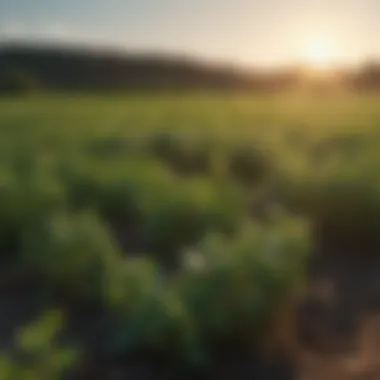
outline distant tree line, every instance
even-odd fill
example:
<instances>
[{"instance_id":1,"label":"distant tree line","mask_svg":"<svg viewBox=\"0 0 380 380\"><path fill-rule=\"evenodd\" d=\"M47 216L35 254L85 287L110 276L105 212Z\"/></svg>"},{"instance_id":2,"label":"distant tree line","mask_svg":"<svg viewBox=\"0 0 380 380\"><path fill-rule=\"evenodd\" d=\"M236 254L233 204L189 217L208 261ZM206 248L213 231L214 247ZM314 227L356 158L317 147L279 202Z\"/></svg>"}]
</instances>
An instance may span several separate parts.
<instances>
[{"instance_id":1,"label":"distant tree line","mask_svg":"<svg viewBox=\"0 0 380 380\"><path fill-rule=\"evenodd\" d=\"M0 47L0 93L15 94L37 91L45 88L60 91L139 91L168 90L185 91L193 89L217 90L284 91L305 86L305 77L299 68L285 69L263 73L258 70L244 70L234 67L219 65L206 64L184 58L154 55L139 55L116 52L74 48L30 46L17 45ZM380 63L370 62L356 71L341 71L338 76L340 84L347 88L358 90L371 90L380 88ZM330 86L335 81L315 82L306 80L306 85L319 87Z\"/></svg>"}]
</instances>

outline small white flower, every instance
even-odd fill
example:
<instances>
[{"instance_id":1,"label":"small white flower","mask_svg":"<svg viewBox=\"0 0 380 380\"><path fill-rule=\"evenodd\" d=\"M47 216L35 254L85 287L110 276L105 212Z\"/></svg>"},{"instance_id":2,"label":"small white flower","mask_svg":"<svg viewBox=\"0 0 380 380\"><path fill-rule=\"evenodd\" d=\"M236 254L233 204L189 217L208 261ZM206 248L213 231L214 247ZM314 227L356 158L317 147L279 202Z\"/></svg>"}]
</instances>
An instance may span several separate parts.
<instances>
[{"instance_id":1,"label":"small white flower","mask_svg":"<svg viewBox=\"0 0 380 380\"><path fill-rule=\"evenodd\" d=\"M197 271L201 271L205 269L206 265L206 261L204 256L201 252L195 251L188 251L184 253L184 263L186 267L192 270Z\"/></svg>"}]
</instances>

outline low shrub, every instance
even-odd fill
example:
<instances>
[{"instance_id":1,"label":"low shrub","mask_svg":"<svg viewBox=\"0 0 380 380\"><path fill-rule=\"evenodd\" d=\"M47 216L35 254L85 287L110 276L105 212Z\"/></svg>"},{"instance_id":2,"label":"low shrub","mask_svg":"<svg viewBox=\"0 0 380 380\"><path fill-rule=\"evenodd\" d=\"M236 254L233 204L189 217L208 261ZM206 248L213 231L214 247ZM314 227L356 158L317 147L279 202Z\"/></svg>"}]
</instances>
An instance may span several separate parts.
<instances>
[{"instance_id":1,"label":"low shrub","mask_svg":"<svg viewBox=\"0 0 380 380\"><path fill-rule=\"evenodd\" d=\"M321 183L319 188L316 188L314 198L310 206L312 219L314 223L314 228L316 241L324 247L331 249L354 251L363 253L377 251L380 246L380 189L378 181L373 178L366 178L362 175L352 177L341 174L337 174L333 178L329 178Z\"/></svg>"},{"instance_id":2,"label":"low shrub","mask_svg":"<svg viewBox=\"0 0 380 380\"><path fill-rule=\"evenodd\" d=\"M143 228L145 238L151 251L158 253L163 262L171 263L176 260L181 249L195 244L205 236L208 232L213 230L227 233L231 233L238 226L240 219L244 213L242 202L238 199L232 188L226 184L222 185L207 181L188 181L175 185L167 192L160 192L161 197L156 197L156 201L149 206Z\"/></svg>"},{"instance_id":3,"label":"low shrub","mask_svg":"<svg viewBox=\"0 0 380 380\"><path fill-rule=\"evenodd\" d=\"M63 213L55 214L25 231L22 237L22 262L24 266L43 275L51 286L62 287L71 294L80 296L95 297L100 295L107 268L118 256L118 250L107 231L94 213L90 212L84 212L80 214L73 214Z\"/></svg>"},{"instance_id":4,"label":"low shrub","mask_svg":"<svg viewBox=\"0 0 380 380\"><path fill-rule=\"evenodd\" d=\"M0 239L1 251L5 254L10 254L16 259L23 231L57 210L63 209L66 205L67 200L65 188L61 181L43 170L39 168L30 167L26 172L20 172L6 168L2 173L0 187L0 206L1 210L0 219Z\"/></svg>"},{"instance_id":5,"label":"low shrub","mask_svg":"<svg viewBox=\"0 0 380 380\"><path fill-rule=\"evenodd\" d=\"M191 365L207 365L220 342L227 340L256 350L261 348L271 329L277 312L281 309L286 298L302 284L304 264L309 250L309 242L305 227L298 221L283 220L274 224L269 228L258 225L249 226L237 236L229 238L219 235L210 235L198 246L184 254L181 269L172 277L166 277L152 261L127 259L118 265L115 271L111 271L105 295L112 309L117 312L121 323L120 331L115 338L115 349L130 352L137 347L154 347L162 351L169 351L179 359Z\"/></svg>"},{"instance_id":6,"label":"low shrub","mask_svg":"<svg viewBox=\"0 0 380 380\"><path fill-rule=\"evenodd\" d=\"M74 349L60 346L57 341L63 325L62 314L56 311L50 311L41 316L37 321L33 322L17 331L15 345L11 353L0 355L0 371L2 380L38 380L42 379L59 380L66 378L67 375L75 366L79 357L79 351Z\"/></svg>"},{"instance_id":7,"label":"low shrub","mask_svg":"<svg viewBox=\"0 0 380 380\"><path fill-rule=\"evenodd\" d=\"M278 198L288 208L307 217L313 226L315 244L324 251L330 252L334 251L339 252L369 252L376 251L380 244L380 184L372 169L368 170L365 165L357 163L349 167L339 164L330 165L318 170L313 171L309 168L297 173L289 172L278 181L276 190Z\"/></svg>"},{"instance_id":8,"label":"low shrub","mask_svg":"<svg viewBox=\"0 0 380 380\"><path fill-rule=\"evenodd\" d=\"M263 147L260 147L253 143L247 143L236 144L233 149L228 158L228 164L230 176L236 180L244 184L253 185L260 183L271 175L273 168L273 160L269 153L264 151Z\"/></svg>"},{"instance_id":9,"label":"low shrub","mask_svg":"<svg viewBox=\"0 0 380 380\"><path fill-rule=\"evenodd\" d=\"M218 343L222 340L256 349L261 348L271 328L277 313L283 305L284 300L301 285L304 279L304 266L310 247L307 231L301 222L285 220L268 228L257 224L248 227L232 240L216 235L208 237L199 248L188 256L179 283L181 297L186 306L193 324L197 350L211 350L216 350Z\"/></svg>"},{"instance_id":10,"label":"low shrub","mask_svg":"<svg viewBox=\"0 0 380 380\"><path fill-rule=\"evenodd\" d=\"M209 174L212 169L212 157L213 153L212 146L205 138L177 133L178 134L168 133L160 133L154 136L150 140L149 149L154 156L163 162L177 173L185 175L198 174Z\"/></svg>"}]
</instances>

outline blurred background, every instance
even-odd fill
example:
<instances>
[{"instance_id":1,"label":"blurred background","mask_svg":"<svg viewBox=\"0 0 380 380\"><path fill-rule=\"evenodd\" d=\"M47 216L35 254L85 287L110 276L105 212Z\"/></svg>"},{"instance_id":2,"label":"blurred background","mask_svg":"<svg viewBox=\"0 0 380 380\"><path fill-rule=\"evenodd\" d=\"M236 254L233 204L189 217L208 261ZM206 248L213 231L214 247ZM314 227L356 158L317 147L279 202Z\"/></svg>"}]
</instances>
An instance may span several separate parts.
<instances>
[{"instance_id":1,"label":"blurred background","mask_svg":"<svg viewBox=\"0 0 380 380\"><path fill-rule=\"evenodd\" d=\"M380 51L378 42L380 3L376 0L299 1L295 0L193 0L125 0L92 1L0 0L0 380L151 380L155 379L376 380L380 375Z\"/></svg>"},{"instance_id":2,"label":"blurred background","mask_svg":"<svg viewBox=\"0 0 380 380\"><path fill-rule=\"evenodd\" d=\"M195 1L190 4L184 1L163 0L156 2L145 0L138 3L133 1L83 1L79 4L71 0L61 4L36 0L27 4L23 0L9 1L3 0L0 22L2 93L22 78L53 90L115 90L184 88L188 89L201 88L251 90L291 90L318 80L319 85L360 89L376 88L379 84L379 65L377 61L380 53L377 41L379 4L375 1L314 1L282 0L258 1L239 0L237 4L226 1Z\"/></svg>"}]
</instances>

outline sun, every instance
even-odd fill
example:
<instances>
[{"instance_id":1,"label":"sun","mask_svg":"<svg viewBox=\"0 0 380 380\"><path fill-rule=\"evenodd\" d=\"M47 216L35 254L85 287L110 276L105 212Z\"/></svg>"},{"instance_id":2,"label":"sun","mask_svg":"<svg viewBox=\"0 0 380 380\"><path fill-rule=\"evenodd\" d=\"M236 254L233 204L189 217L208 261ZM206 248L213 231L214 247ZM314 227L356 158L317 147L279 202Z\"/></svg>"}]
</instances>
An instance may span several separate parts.
<instances>
[{"instance_id":1,"label":"sun","mask_svg":"<svg viewBox=\"0 0 380 380\"><path fill-rule=\"evenodd\" d=\"M331 42L327 40L318 40L312 42L308 44L305 50L304 57L308 64L310 66L316 69L327 69L333 67L335 57L334 50L333 46Z\"/></svg>"}]
</instances>

